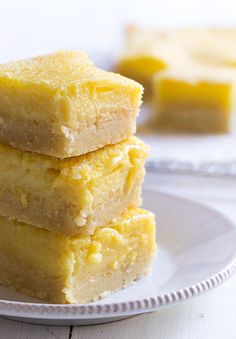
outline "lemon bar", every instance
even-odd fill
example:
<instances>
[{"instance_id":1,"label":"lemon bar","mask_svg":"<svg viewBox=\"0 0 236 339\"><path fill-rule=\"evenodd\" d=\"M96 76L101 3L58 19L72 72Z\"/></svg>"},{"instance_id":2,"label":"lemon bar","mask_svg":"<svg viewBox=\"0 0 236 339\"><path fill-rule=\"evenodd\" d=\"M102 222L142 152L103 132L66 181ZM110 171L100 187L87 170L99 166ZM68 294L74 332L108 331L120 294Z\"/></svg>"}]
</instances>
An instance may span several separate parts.
<instances>
[{"instance_id":1,"label":"lemon bar","mask_svg":"<svg viewBox=\"0 0 236 339\"><path fill-rule=\"evenodd\" d=\"M235 86L232 72L227 69L223 69L203 67L186 67L185 69L171 70L164 71L156 75L153 80L154 105L154 119L159 130L163 130L185 132L208 133L223 133L228 132L236 127L236 118L234 110Z\"/></svg>"},{"instance_id":2,"label":"lemon bar","mask_svg":"<svg viewBox=\"0 0 236 339\"><path fill-rule=\"evenodd\" d=\"M98 69L90 62L84 53L71 51L62 51L57 53L9 63L0 65L0 142L24 150L36 152L62 158L80 155L95 150L108 144L113 144L129 137L135 132L135 119L141 102L142 88L140 84L116 74Z\"/></svg>"},{"instance_id":3,"label":"lemon bar","mask_svg":"<svg viewBox=\"0 0 236 339\"><path fill-rule=\"evenodd\" d=\"M118 217L126 208L140 205L140 197L141 185L144 175L144 163L148 153L148 149L140 139L133 137L114 145L110 145L91 153L73 158L61 159L44 155L14 149L9 146L0 145L0 214L39 227L55 232L67 234L86 233L92 233L96 227Z\"/></svg>"},{"instance_id":4,"label":"lemon bar","mask_svg":"<svg viewBox=\"0 0 236 339\"><path fill-rule=\"evenodd\" d=\"M46 230L36 228L30 225L10 220L5 217L0 216L0 284L22 292L28 295L40 298L53 303L83 303L92 301L106 296L113 292L121 289L148 273L155 251L155 226L154 215L150 212L134 207L122 215L117 221L106 226L97 228L93 235L75 236L70 236L55 234Z\"/></svg>"},{"instance_id":5,"label":"lemon bar","mask_svg":"<svg viewBox=\"0 0 236 339\"><path fill-rule=\"evenodd\" d=\"M196 29L190 30L188 35L182 36L182 41L185 46L188 50L192 57L196 60L203 63L215 65L221 65L235 67L236 65L236 49L235 45L236 33L236 29L228 27L227 28L217 27L202 29Z\"/></svg>"},{"instance_id":6,"label":"lemon bar","mask_svg":"<svg viewBox=\"0 0 236 339\"><path fill-rule=\"evenodd\" d=\"M160 30L156 30L135 26L131 26L127 28L126 37L126 44L123 55L120 59L117 65L117 70L122 74L138 81L142 83L147 91L151 94L151 84L152 78L155 73L165 69L181 66L193 61L200 64L213 65L236 66L236 50L235 46L236 32L236 28L184 28Z\"/></svg>"},{"instance_id":7,"label":"lemon bar","mask_svg":"<svg viewBox=\"0 0 236 339\"><path fill-rule=\"evenodd\" d=\"M145 29L135 26L129 26L126 35L126 45L124 49L123 55L120 56L116 66L116 71L139 82L144 86L146 98L150 96L152 88L152 78L155 73L173 66L184 64L188 58L188 56L182 47L173 36L173 32L169 30L163 31L157 31L149 29Z\"/></svg>"}]
</instances>

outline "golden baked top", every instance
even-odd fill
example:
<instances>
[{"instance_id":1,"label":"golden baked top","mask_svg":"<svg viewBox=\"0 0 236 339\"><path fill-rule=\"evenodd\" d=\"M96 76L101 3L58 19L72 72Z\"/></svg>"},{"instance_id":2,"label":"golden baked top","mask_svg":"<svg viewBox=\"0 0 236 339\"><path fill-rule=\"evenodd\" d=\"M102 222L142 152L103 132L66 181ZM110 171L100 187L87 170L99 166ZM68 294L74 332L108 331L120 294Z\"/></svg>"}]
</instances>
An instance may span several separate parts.
<instances>
[{"instance_id":1,"label":"golden baked top","mask_svg":"<svg viewBox=\"0 0 236 339\"><path fill-rule=\"evenodd\" d=\"M136 152L146 158L148 154L148 148L141 140L136 137L132 137L117 144L107 146L96 151L88 153L84 155L64 159L60 159L45 155L19 150L6 145L0 144L0 160L4 162L4 160L7 156L7 163L13 166L22 166L28 168L40 170L45 170L50 169L61 174L75 178L78 180L84 181L98 177L102 174L108 173L115 169L117 166L121 166L121 161L127 161L127 155L128 153L132 163L132 156Z\"/></svg>"},{"instance_id":2,"label":"golden baked top","mask_svg":"<svg viewBox=\"0 0 236 339\"><path fill-rule=\"evenodd\" d=\"M0 83L4 81L6 82L10 82L14 81L15 85L33 84L42 86L48 89L64 91L70 87L73 92L73 84L84 83L88 83L91 81L100 81L107 82L107 86L112 80L112 85L123 85L133 83L135 82L133 81L114 73L104 71L96 68L88 58L86 53L67 50L63 50L56 53L48 55L40 56L28 59L11 62L0 65Z\"/></svg>"}]
</instances>

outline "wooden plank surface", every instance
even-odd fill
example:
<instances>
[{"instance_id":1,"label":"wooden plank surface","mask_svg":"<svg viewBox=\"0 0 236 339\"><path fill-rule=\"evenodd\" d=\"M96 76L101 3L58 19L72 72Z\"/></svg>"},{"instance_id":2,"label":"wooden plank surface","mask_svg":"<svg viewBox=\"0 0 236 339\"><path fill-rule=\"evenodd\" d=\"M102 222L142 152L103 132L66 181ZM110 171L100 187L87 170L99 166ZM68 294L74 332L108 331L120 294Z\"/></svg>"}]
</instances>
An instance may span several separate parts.
<instances>
[{"instance_id":1,"label":"wooden plank surface","mask_svg":"<svg viewBox=\"0 0 236 339\"><path fill-rule=\"evenodd\" d=\"M0 339L69 339L70 327L64 327L44 326L32 325L15 321L9 320L4 318L0 318Z\"/></svg>"},{"instance_id":2,"label":"wooden plank surface","mask_svg":"<svg viewBox=\"0 0 236 339\"><path fill-rule=\"evenodd\" d=\"M74 328L72 334L72 339L92 339L90 338L102 339L106 338L113 339L170 339L236 339L236 327L235 323L236 305L236 276L218 288L202 296L187 302L168 309L163 309L162 311L149 314L136 316L128 319L112 323L87 327Z\"/></svg>"}]
</instances>

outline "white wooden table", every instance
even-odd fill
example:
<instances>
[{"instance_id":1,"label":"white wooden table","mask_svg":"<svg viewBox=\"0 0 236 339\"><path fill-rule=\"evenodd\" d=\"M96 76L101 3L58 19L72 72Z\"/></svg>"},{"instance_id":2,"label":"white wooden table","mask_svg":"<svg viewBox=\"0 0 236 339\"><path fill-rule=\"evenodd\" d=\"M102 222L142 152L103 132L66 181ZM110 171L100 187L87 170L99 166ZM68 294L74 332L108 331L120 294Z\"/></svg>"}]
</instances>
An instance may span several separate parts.
<instances>
[{"instance_id":1,"label":"white wooden table","mask_svg":"<svg viewBox=\"0 0 236 339\"><path fill-rule=\"evenodd\" d=\"M106 324L93 326L75 327L57 327L30 325L16 322L6 319L0 318L0 339L7 339L75 339L101 338L110 339L139 339L143 338L168 339L236 339L236 324L235 320L236 310L236 276L223 285L216 289L202 296L171 308L165 309L159 312L136 316L122 321ZM177 194L191 198L208 204L216 208L226 214L236 222L236 181L231 180L198 178L159 174L154 176L148 175L146 182L147 186L155 184L160 190Z\"/></svg>"}]
</instances>

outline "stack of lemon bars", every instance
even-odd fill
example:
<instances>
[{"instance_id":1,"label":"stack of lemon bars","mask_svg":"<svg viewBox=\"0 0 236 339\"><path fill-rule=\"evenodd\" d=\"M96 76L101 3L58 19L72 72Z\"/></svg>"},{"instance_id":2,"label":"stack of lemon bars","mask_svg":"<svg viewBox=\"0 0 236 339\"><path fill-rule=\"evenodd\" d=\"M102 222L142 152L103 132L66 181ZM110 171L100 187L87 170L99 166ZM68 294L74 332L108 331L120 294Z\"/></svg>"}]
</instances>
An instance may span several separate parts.
<instances>
[{"instance_id":1,"label":"stack of lemon bars","mask_svg":"<svg viewBox=\"0 0 236 339\"><path fill-rule=\"evenodd\" d=\"M141 186L145 172L144 163L148 153L148 149L141 140L133 136L136 125L135 120L140 106L143 88L138 83L116 74L103 71L95 67L84 53L69 51L62 51L54 54L0 65L0 247L0 284L49 302L60 303L86 303L103 297L128 285L148 273L155 253L155 222L153 213L139 208L141 201Z\"/></svg>"}]
</instances>

